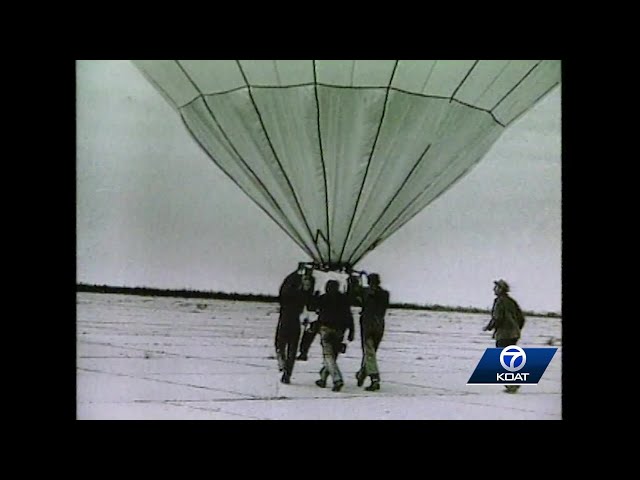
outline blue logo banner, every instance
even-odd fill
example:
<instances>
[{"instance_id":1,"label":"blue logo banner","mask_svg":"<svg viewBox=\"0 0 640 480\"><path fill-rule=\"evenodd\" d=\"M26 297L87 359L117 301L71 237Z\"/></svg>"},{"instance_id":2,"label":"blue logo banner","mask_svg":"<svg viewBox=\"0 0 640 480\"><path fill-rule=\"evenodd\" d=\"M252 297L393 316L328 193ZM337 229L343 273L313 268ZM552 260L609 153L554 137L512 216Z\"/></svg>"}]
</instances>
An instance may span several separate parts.
<instances>
[{"instance_id":1,"label":"blue logo banner","mask_svg":"<svg viewBox=\"0 0 640 480\"><path fill-rule=\"evenodd\" d=\"M487 348L467 384L497 384L508 385L537 384L541 378L558 348L523 348L513 345L503 348Z\"/></svg>"}]
</instances>

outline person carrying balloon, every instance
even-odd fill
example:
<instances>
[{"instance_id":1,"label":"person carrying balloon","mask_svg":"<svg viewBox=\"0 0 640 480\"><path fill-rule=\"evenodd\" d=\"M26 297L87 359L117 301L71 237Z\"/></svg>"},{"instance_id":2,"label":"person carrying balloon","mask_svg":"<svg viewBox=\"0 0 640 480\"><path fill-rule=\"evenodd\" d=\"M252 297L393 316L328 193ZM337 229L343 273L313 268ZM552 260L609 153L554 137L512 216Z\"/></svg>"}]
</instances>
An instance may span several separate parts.
<instances>
[{"instance_id":1,"label":"person carrying balloon","mask_svg":"<svg viewBox=\"0 0 640 480\"><path fill-rule=\"evenodd\" d=\"M337 363L338 355L346 350L346 346L343 342L345 333L348 329L348 342L354 341L354 323L349 300L347 295L339 291L339 282L335 280L329 280L325 287L326 293L318 298L315 306L318 313L318 317L323 355L323 366L320 372L320 379L315 382L317 386L324 388L330 375L333 380L333 391L339 392L344 384L343 378Z\"/></svg>"},{"instance_id":2,"label":"person carrying balloon","mask_svg":"<svg viewBox=\"0 0 640 480\"><path fill-rule=\"evenodd\" d=\"M295 356L297 352L301 329L300 324L300 316L305 306L309 306L312 298L314 283L314 278L306 271L302 273L295 271L287 276L281 285L279 293L280 313L275 338L275 347L279 370L284 373L281 378L282 383L289 384L295 362Z\"/></svg>"},{"instance_id":3,"label":"person carrying balloon","mask_svg":"<svg viewBox=\"0 0 640 480\"><path fill-rule=\"evenodd\" d=\"M384 334L386 312L389 306L389 292L380 286L380 276L376 273L370 273L367 277L368 287L362 287L357 278L351 277L348 293L354 305L361 306L360 321L362 356L361 366L356 376L358 386L362 386L367 377L371 377L371 384L364 389L368 391L376 391L380 389L380 375L377 360L377 351Z\"/></svg>"},{"instance_id":4,"label":"person carrying balloon","mask_svg":"<svg viewBox=\"0 0 640 480\"><path fill-rule=\"evenodd\" d=\"M310 321L308 316L306 316L303 321L304 328L302 333L299 350L299 354L296 360L303 361L307 361L309 351L316 337L320 332L320 324L317 320L313 321ZM338 281L340 283L341 277L348 275L352 272L351 271L345 272L340 275L334 275L333 279ZM326 280L326 273L325 278Z\"/></svg>"},{"instance_id":5,"label":"person carrying balloon","mask_svg":"<svg viewBox=\"0 0 640 480\"><path fill-rule=\"evenodd\" d=\"M494 293L496 297L493 304L492 311L492 317L488 324L482 329L485 331L495 330L493 336L496 340L496 348L504 348L512 345L516 345L521 336L521 332L525 322L525 318L517 302L508 294L510 290L508 283L501 279L494 282ZM515 393L519 390L519 385L505 385L507 393Z\"/></svg>"}]
</instances>

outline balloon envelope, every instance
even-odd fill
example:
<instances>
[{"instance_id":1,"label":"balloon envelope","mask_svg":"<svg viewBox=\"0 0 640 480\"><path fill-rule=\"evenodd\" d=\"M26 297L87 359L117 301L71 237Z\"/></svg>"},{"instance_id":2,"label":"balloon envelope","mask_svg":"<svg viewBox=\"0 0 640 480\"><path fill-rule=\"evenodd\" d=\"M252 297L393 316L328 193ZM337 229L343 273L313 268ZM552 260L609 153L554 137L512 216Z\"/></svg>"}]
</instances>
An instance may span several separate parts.
<instances>
[{"instance_id":1,"label":"balloon envelope","mask_svg":"<svg viewBox=\"0 0 640 480\"><path fill-rule=\"evenodd\" d=\"M561 66L558 60L138 60L134 63L180 115L186 127L212 160L251 198L317 263L337 267L354 264L438 197L480 161L504 130L560 82Z\"/></svg>"}]
</instances>

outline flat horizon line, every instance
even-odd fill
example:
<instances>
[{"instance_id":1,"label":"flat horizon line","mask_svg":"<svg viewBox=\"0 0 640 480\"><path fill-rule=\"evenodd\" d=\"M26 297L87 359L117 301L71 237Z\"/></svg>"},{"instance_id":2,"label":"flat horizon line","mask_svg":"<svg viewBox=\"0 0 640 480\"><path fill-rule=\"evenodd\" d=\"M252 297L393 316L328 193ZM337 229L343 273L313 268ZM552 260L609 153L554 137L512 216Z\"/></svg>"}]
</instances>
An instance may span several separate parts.
<instances>
[{"instance_id":1,"label":"flat horizon line","mask_svg":"<svg viewBox=\"0 0 640 480\"><path fill-rule=\"evenodd\" d=\"M143 296L165 296L183 298L199 298L244 301L254 301L268 303L277 303L279 296L270 294L209 291L186 289L169 289L146 287L132 287L76 283L76 292L115 294L127 294ZM422 304L403 302L391 303L389 308L416 310L441 311L486 314L490 314L490 310L476 307L451 306L435 304ZM562 318L561 312L545 312L523 311L524 315L538 317Z\"/></svg>"}]
</instances>

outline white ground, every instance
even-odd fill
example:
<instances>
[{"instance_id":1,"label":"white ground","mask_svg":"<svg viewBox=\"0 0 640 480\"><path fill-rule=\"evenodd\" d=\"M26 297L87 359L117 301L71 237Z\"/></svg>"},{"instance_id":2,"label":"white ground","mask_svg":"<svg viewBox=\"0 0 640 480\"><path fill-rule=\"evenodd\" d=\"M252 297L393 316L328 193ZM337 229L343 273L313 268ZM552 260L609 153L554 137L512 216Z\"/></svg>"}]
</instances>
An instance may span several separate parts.
<instances>
[{"instance_id":1,"label":"white ground","mask_svg":"<svg viewBox=\"0 0 640 480\"><path fill-rule=\"evenodd\" d=\"M561 345L537 386L523 386L517 395L505 394L502 386L471 386L465 385L485 349L494 345L489 333L482 332L487 315L401 310L389 310L385 335L378 354L383 389L369 393L356 385L354 375L360 363L359 333L338 362L347 383L340 393L314 386L322 360L318 337L314 343L307 362L296 362L291 385L281 384L273 349L273 340L278 314L277 304L157 297L77 293L77 419L474 419L561 419ZM551 337L562 337L561 319L529 317L519 345L525 347L545 346Z\"/></svg>"}]
</instances>

